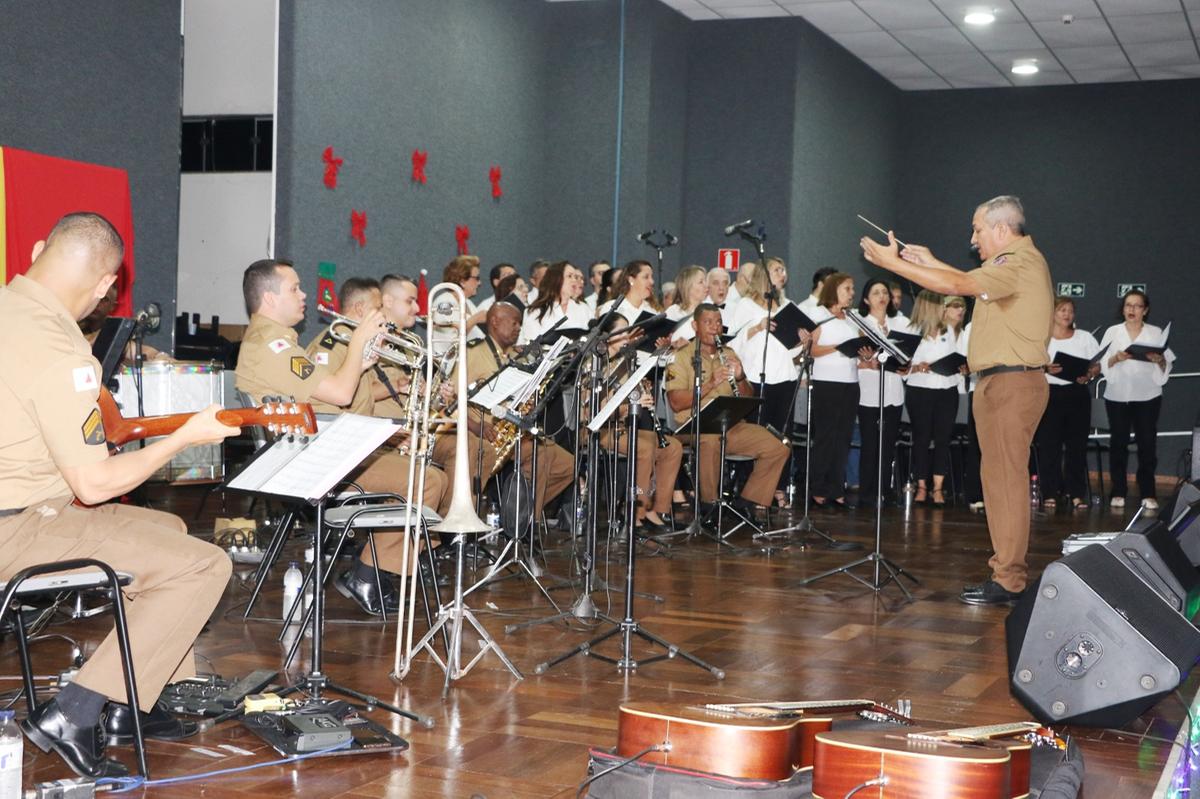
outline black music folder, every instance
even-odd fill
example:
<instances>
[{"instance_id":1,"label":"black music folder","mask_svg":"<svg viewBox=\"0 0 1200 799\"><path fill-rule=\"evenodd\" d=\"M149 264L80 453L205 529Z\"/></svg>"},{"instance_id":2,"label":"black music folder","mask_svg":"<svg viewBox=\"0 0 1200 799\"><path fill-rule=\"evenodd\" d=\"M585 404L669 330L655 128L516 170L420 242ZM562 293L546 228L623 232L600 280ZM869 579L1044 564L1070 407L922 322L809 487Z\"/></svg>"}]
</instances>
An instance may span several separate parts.
<instances>
[{"instance_id":1,"label":"black music folder","mask_svg":"<svg viewBox=\"0 0 1200 799\"><path fill-rule=\"evenodd\" d=\"M1162 344L1159 346L1152 346L1141 344L1132 344L1124 350L1130 354L1134 360L1149 361L1148 354L1156 354L1160 355L1164 354L1167 348L1171 329L1171 323L1169 322L1162 330Z\"/></svg>"},{"instance_id":2,"label":"black music folder","mask_svg":"<svg viewBox=\"0 0 1200 799\"><path fill-rule=\"evenodd\" d=\"M671 336L679 323L679 320L671 320L664 314L656 314L643 311L632 326L640 326L643 335L636 345L636 349L648 352L652 352L658 348L656 343L658 339Z\"/></svg>"},{"instance_id":3,"label":"black music folder","mask_svg":"<svg viewBox=\"0 0 1200 799\"><path fill-rule=\"evenodd\" d=\"M818 323L805 313L794 303L789 302L780 309L772 318L776 328L770 332L775 338L789 350L799 345L800 341L799 329L803 328L810 333L818 327Z\"/></svg>"},{"instance_id":4,"label":"black music folder","mask_svg":"<svg viewBox=\"0 0 1200 799\"><path fill-rule=\"evenodd\" d=\"M1091 367L1099 361L1109 349L1109 345L1105 345L1093 358L1087 359L1060 352L1056 353L1052 363L1062 366L1061 371L1053 376L1069 382L1074 382L1088 373Z\"/></svg>"},{"instance_id":5,"label":"black music folder","mask_svg":"<svg viewBox=\"0 0 1200 799\"><path fill-rule=\"evenodd\" d=\"M524 314L526 308L526 304L517 293L514 292L509 294L505 297L496 301L509 304L515 307Z\"/></svg>"},{"instance_id":6,"label":"black music folder","mask_svg":"<svg viewBox=\"0 0 1200 799\"><path fill-rule=\"evenodd\" d=\"M944 376L955 376L959 374L962 366L967 365L967 358L961 354L956 352L947 355L930 364L930 369L933 373Z\"/></svg>"},{"instance_id":7,"label":"black music folder","mask_svg":"<svg viewBox=\"0 0 1200 799\"><path fill-rule=\"evenodd\" d=\"M894 330L889 332L887 337L897 348L903 352L910 358L914 355L922 339L920 335Z\"/></svg>"},{"instance_id":8,"label":"black music folder","mask_svg":"<svg viewBox=\"0 0 1200 799\"><path fill-rule=\"evenodd\" d=\"M836 345L838 352L847 357L854 358L859 358L859 350L865 347L874 351L878 349L874 342L865 336L858 336Z\"/></svg>"}]
</instances>

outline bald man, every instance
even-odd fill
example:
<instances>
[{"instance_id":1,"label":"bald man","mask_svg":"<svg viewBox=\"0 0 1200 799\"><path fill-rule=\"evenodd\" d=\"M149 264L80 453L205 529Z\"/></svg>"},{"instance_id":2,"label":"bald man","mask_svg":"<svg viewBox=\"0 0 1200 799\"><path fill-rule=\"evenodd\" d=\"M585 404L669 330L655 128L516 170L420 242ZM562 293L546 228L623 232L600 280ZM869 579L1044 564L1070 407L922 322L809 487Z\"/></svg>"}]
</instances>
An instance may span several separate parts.
<instances>
[{"instance_id":1,"label":"bald man","mask_svg":"<svg viewBox=\"0 0 1200 799\"><path fill-rule=\"evenodd\" d=\"M239 431L216 421L217 405L195 414L175 432L141 449L110 456L98 404L101 370L76 322L91 312L115 281L124 253L122 238L108 221L96 213L74 213L61 218L45 240L34 244L31 268L0 291L0 381L0 553L0 580L8 580L27 566L68 559L94 558L134 577L126 590L126 613L144 733L149 737L177 739L196 732L196 725L178 722L156 701L166 683L195 676L192 646L226 587L232 568L223 550L188 535L185 523L175 516L134 506L102 503L131 491L186 447L218 441ZM125 765L105 757L106 745L131 741L133 726L115 634L108 634L74 679L21 723L27 737L43 751L55 750L78 775L93 778L127 775Z\"/></svg>"}]
</instances>

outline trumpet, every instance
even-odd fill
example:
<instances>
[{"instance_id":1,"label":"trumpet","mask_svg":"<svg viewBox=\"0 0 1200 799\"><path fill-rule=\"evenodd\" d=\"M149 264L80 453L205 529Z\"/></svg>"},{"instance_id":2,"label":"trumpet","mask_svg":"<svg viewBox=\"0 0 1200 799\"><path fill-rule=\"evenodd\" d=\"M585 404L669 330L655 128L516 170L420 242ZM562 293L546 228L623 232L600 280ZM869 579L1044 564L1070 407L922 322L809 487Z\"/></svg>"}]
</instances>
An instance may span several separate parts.
<instances>
[{"instance_id":1,"label":"trumpet","mask_svg":"<svg viewBox=\"0 0 1200 799\"><path fill-rule=\"evenodd\" d=\"M379 334L367 347L365 352L374 355L383 360L406 369L419 370L425 361L426 350L419 336L389 323L387 331ZM332 319L326 331L334 340L348 345L353 331L360 324L352 318L342 315L323 305L318 305L318 313Z\"/></svg>"}]
</instances>

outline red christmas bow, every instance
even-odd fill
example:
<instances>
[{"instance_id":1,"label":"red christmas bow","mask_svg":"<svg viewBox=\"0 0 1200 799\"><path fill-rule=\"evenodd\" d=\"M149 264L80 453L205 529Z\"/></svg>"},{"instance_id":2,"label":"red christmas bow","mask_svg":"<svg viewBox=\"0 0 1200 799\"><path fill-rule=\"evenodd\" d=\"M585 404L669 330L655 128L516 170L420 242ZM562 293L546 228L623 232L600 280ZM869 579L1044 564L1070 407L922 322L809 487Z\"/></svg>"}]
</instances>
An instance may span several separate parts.
<instances>
[{"instance_id":1,"label":"red christmas bow","mask_svg":"<svg viewBox=\"0 0 1200 799\"><path fill-rule=\"evenodd\" d=\"M503 192L500 183L502 174L499 166L491 166L489 173L489 179L492 185L492 195L493 199L498 199L502 197Z\"/></svg>"},{"instance_id":2,"label":"red christmas bow","mask_svg":"<svg viewBox=\"0 0 1200 799\"><path fill-rule=\"evenodd\" d=\"M468 245L468 241L470 234L469 227L462 225L456 225L455 232L455 236L457 244L457 254L462 255L469 254Z\"/></svg>"},{"instance_id":3,"label":"red christmas bow","mask_svg":"<svg viewBox=\"0 0 1200 799\"><path fill-rule=\"evenodd\" d=\"M428 156L428 152L414 149L412 153L412 181L422 184L426 184L425 166L427 162Z\"/></svg>"},{"instance_id":4,"label":"red christmas bow","mask_svg":"<svg viewBox=\"0 0 1200 799\"><path fill-rule=\"evenodd\" d=\"M334 157L332 145L325 148L322 158L325 165L324 178L323 178L325 186L330 189L336 189L337 183L338 171L344 162L344 159Z\"/></svg>"},{"instance_id":5,"label":"red christmas bow","mask_svg":"<svg viewBox=\"0 0 1200 799\"><path fill-rule=\"evenodd\" d=\"M365 247L365 229L367 225L367 217L366 213L351 209L351 237L359 242L360 247Z\"/></svg>"}]
</instances>

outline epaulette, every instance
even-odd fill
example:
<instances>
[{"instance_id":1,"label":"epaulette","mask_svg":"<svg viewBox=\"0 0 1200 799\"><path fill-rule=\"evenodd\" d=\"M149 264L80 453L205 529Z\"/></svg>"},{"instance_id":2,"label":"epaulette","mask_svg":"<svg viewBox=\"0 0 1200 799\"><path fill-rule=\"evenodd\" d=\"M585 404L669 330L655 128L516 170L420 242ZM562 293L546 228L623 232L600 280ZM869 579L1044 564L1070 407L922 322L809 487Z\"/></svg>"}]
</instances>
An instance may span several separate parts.
<instances>
[{"instance_id":1,"label":"epaulette","mask_svg":"<svg viewBox=\"0 0 1200 799\"><path fill-rule=\"evenodd\" d=\"M319 342L319 346L325 349L332 350L337 342L331 333L327 331L322 337Z\"/></svg>"},{"instance_id":2,"label":"epaulette","mask_svg":"<svg viewBox=\"0 0 1200 799\"><path fill-rule=\"evenodd\" d=\"M482 344L487 340L483 338L479 338L469 341L467 345L468 348L473 348Z\"/></svg>"}]
</instances>

